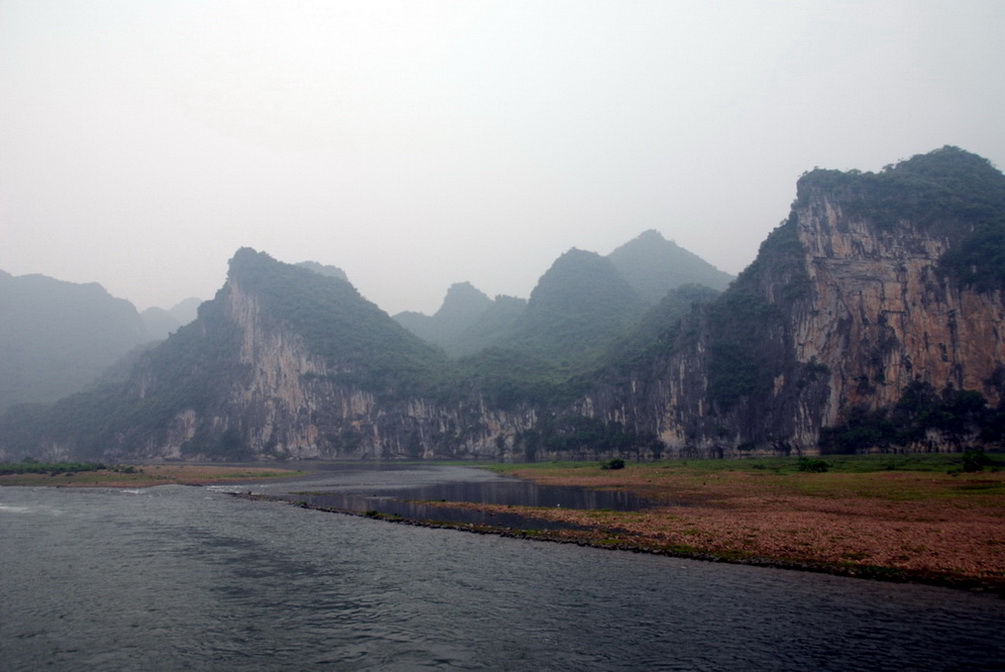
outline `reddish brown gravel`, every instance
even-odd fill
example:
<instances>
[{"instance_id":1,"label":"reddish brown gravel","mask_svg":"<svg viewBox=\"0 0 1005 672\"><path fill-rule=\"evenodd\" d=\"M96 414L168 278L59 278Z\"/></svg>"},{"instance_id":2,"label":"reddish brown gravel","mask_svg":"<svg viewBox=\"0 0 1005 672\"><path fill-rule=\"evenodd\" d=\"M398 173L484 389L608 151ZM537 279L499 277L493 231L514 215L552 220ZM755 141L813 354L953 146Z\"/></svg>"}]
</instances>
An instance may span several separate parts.
<instances>
[{"instance_id":1,"label":"reddish brown gravel","mask_svg":"<svg viewBox=\"0 0 1005 672\"><path fill-rule=\"evenodd\" d=\"M849 574L880 575L970 585L1005 586L1005 472L954 476L939 473L773 474L738 471L696 473L680 468L639 466L616 471L580 468L511 470L510 474L544 484L627 490L671 505L634 512L594 511L466 504L472 508L513 512L588 526L590 531L570 531L548 534L593 545L812 569Z\"/></svg>"}]
</instances>

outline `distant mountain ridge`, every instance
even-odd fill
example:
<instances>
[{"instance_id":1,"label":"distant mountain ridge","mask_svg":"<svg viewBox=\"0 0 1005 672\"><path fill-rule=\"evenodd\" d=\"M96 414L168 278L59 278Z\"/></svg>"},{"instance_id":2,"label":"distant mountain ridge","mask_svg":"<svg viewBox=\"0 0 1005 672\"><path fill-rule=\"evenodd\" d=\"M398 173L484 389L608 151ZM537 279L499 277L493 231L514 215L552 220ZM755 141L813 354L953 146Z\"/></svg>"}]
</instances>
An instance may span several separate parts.
<instances>
[{"instance_id":1,"label":"distant mountain ridge","mask_svg":"<svg viewBox=\"0 0 1005 672\"><path fill-rule=\"evenodd\" d=\"M440 309L432 316L408 311L394 315L394 319L423 339L440 347L453 356L470 355L489 347L512 348L549 361L587 358L600 352L617 336L624 335L643 314L647 306L655 306L673 289L687 284L704 285L718 291L725 289L733 278L651 229L605 256L573 248L559 258L540 279L529 300L498 297L494 301L468 283L457 283L449 289Z\"/></svg>"},{"instance_id":2,"label":"distant mountain ridge","mask_svg":"<svg viewBox=\"0 0 1005 672\"><path fill-rule=\"evenodd\" d=\"M394 319L421 338L438 345L449 351L462 333L470 327L493 306L493 300L468 282L454 284L449 288L441 306L434 315L430 316L418 312L406 311L395 315Z\"/></svg>"},{"instance_id":3,"label":"distant mountain ridge","mask_svg":"<svg viewBox=\"0 0 1005 672\"><path fill-rule=\"evenodd\" d=\"M198 306L202 303L201 299L192 297L184 300L169 309L153 307L144 310L140 314L149 339L154 340L163 340L171 333L180 327L196 319Z\"/></svg>"},{"instance_id":4,"label":"distant mountain ridge","mask_svg":"<svg viewBox=\"0 0 1005 672\"><path fill-rule=\"evenodd\" d=\"M801 176L789 215L763 242L754 262L722 293L692 284L674 288L650 309L607 257L572 249L553 263L501 343L457 360L410 332L342 280L278 261L245 247L232 258L226 283L194 321L139 357L124 378L63 399L48 409L20 409L0 417L0 456L36 455L44 458L278 460L290 458L472 458L504 460L701 458L884 451L962 450L1005 446L1005 217L1005 176L982 158L949 146L873 173L814 170ZM473 288L461 288L457 304L484 302Z\"/></svg>"},{"instance_id":5,"label":"distant mountain ridge","mask_svg":"<svg viewBox=\"0 0 1005 672\"><path fill-rule=\"evenodd\" d=\"M58 280L37 274L16 276L0 271L0 410L20 403L50 403L69 394L83 389L108 367L135 347L149 340L141 317L131 302L113 297L97 283L80 284Z\"/></svg>"},{"instance_id":6,"label":"distant mountain ridge","mask_svg":"<svg viewBox=\"0 0 1005 672\"><path fill-rule=\"evenodd\" d=\"M526 308L515 323L511 334L503 340L504 346L528 353L547 361L571 363L598 355L619 336L625 334L644 313L646 305L610 260L596 253L573 249L559 257L541 278L531 295Z\"/></svg>"},{"instance_id":7,"label":"distant mountain ridge","mask_svg":"<svg viewBox=\"0 0 1005 672\"><path fill-rule=\"evenodd\" d=\"M698 256L664 238L658 231L650 229L611 252L607 257L644 301L653 305L659 302L670 290L686 284L702 285L723 292L736 277L716 268Z\"/></svg>"}]
</instances>

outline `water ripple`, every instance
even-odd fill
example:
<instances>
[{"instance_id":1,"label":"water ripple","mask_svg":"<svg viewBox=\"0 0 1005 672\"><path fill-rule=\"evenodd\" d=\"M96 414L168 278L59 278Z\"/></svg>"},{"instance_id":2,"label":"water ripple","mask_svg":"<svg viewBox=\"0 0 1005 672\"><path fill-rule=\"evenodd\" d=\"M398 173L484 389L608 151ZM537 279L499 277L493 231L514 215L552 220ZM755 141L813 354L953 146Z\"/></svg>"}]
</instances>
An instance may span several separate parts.
<instances>
[{"instance_id":1,"label":"water ripple","mask_svg":"<svg viewBox=\"0 0 1005 672\"><path fill-rule=\"evenodd\" d=\"M4 489L2 506L20 513L0 517L0 604L0 659L5 670L486 670L925 670L1004 669L1005 653L999 634L1005 615L1003 600L930 587L878 583L788 571L688 561L405 526L233 498L207 489L164 487L140 497L108 491Z\"/></svg>"}]
</instances>

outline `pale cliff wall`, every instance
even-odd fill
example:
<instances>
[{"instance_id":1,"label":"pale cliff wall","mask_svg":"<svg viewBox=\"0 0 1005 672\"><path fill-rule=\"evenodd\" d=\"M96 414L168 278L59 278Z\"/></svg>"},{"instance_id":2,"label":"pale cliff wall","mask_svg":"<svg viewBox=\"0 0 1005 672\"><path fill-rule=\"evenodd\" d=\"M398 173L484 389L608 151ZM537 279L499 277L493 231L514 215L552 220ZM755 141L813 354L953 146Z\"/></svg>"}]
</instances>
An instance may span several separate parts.
<instances>
[{"instance_id":1,"label":"pale cliff wall","mask_svg":"<svg viewBox=\"0 0 1005 672\"><path fill-rule=\"evenodd\" d=\"M143 451L148 457L176 458L220 455L215 446L231 441L240 448L240 455L251 457L296 458L417 458L474 457L494 459L511 457L514 435L532 426L536 420L535 410L526 408L504 411L488 409L479 397L447 405L425 398L382 399L380 395L339 381L339 373L324 358L310 352L302 338L283 323L263 318L259 298L231 279L217 298L224 321L238 328L240 342L238 362L242 374L229 379L223 401L208 412L187 408L176 414L166 432L146 442Z\"/></svg>"},{"instance_id":2,"label":"pale cliff wall","mask_svg":"<svg viewBox=\"0 0 1005 672\"><path fill-rule=\"evenodd\" d=\"M681 322L667 316L664 332L651 341L651 323L619 357L606 358L604 368L560 386L545 377L534 383L483 366L458 374L444 354L408 333L345 282L286 265L247 248L237 251L225 287L200 309L199 318L141 357L126 382L68 398L49 411L21 410L23 421L0 426L0 458L32 453L46 457L209 459L362 458L606 459L610 457L723 457L766 452L809 454L817 453L822 428L840 426L854 409L890 409L908 384L919 380L935 389L973 390L1001 409L1005 370L1005 271L998 262L1005 250L1005 178L982 159L949 147L877 174L814 171L801 178L790 217L763 242L756 260L714 302L697 304Z\"/></svg>"},{"instance_id":3,"label":"pale cliff wall","mask_svg":"<svg viewBox=\"0 0 1005 672\"><path fill-rule=\"evenodd\" d=\"M806 249L807 269L813 285L813 301L806 312L795 317L795 356L803 362L815 357L830 368L831 397L824 418L830 424L837 420L840 409L858 403L874 409L896 403L904 386L918 378L940 390L946 386L980 391L995 405L998 401L998 391L990 382L992 372L1005 361L1005 305L1001 291L972 292L938 271L938 261L953 243L950 236L919 227L916 222L901 220L889 229L880 229L866 219L847 216L839 203L818 192L798 212L798 235Z\"/></svg>"},{"instance_id":4,"label":"pale cliff wall","mask_svg":"<svg viewBox=\"0 0 1005 672\"><path fill-rule=\"evenodd\" d=\"M816 454L821 427L837 425L851 407L858 405L872 410L896 405L906 384L918 379L940 390L947 386L981 392L994 407L1001 397L991 377L1005 365L1005 299L1000 290L976 291L962 286L938 268L941 256L971 230L971 225L957 220L922 224L906 219L880 225L865 216L850 215L837 194L803 185L790 217L763 245L757 260L716 304L694 312L672 336L672 345L625 378L603 382L575 405L574 412L641 431L654 431L666 446L664 456L716 457L763 452Z\"/></svg>"}]
</instances>

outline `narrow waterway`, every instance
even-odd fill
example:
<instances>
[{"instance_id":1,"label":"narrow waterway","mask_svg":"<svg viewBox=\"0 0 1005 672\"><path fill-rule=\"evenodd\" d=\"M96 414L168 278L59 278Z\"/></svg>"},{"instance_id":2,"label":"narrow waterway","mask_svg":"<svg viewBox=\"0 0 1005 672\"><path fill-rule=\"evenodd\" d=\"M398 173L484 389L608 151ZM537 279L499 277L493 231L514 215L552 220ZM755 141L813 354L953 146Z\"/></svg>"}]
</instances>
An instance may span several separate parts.
<instances>
[{"instance_id":1,"label":"narrow waterway","mask_svg":"<svg viewBox=\"0 0 1005 672\"><path fill-rule=\"evenodd\" d=\"M545 486L514 478L495 475L488 471L457 466L403 465L393 463L367 470L364 465L345 465L335 471L315 472L305 481L266 483L246 488L230 487L222 489L246 494L278 498L305 504L314 508L362 513L369 512L415 520L497 526L518 529L555 529L568 525L526 515L478 511L467 508L445 506L443 502L459 502L536 507L628 511L644 509L653 504L634 493L619 491L601 491L573 486Z\"/></svg>"},{"instance_id":2,"label":"narrow waterway","mask_svg":"<svg viewBox=\"0 0 1005 672\"><path fill-rule=\"evenodd\" d=\"M999 633L1005 620L1005 601L989 596L924 586L880 583L789 571L700 562L399 525L228 496L228 488L165 486L140 490L24 488L0 488L0 668L7 670L440 670L1005 670L1005 650ZM423 487L465 480L494 480L492 474L446 470L359 471L322 474L320 480L241 486L259 492L327 488L335 481L361 493Z\"/></svg>"}]
</instances>

